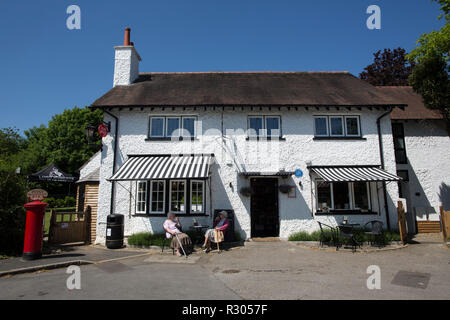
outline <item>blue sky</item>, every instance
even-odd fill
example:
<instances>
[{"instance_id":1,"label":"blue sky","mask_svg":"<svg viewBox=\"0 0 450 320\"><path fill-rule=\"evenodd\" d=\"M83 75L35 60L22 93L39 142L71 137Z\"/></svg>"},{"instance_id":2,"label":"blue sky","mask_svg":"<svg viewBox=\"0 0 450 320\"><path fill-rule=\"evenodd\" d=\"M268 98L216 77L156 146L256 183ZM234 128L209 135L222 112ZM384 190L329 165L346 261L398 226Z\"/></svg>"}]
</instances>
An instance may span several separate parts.
<instances>
[{"instance_id":1,"label":"blue sky","mask_svg":"<svg viewBox=\"0 0 450 320\"><path fill-rule=\"evenodd\" d=\"M379 49L400 47L411 50L420 34L441 28L443 22L437 20L439 6L427 0L317 0L313 1L289 0L147 0L109 1L97 0L42 0L38 1L0 1L0 37L1 41L0 60L0 99L1 107L0 128L14 126L22 131L48 122L53 115L71 107L89 105L112 87L114 50L113 46L123 44L124 27L132 27L131 38L143 60L140 65L140 71L148 72L157 71L173 72L178 71L324 71L347 70L356 75L373 60L372 54ZM66 9L71 3L81 7L81 30L67 30L66 25ZM380 5L382 17L382 30L368 30L366 8L373 4Z\"/></svg>"}]
</instances>

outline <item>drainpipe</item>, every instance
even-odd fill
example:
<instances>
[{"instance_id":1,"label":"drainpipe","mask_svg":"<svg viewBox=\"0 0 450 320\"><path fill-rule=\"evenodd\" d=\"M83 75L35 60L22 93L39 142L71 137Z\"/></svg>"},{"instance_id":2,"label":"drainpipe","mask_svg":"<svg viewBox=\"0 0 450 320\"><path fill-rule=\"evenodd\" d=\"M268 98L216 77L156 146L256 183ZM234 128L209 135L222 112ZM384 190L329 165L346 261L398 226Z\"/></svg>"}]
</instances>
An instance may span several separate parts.
<instances>
[{"instance_id":1,"label":"drainpipe","mask_svg":"<svg viewBox=\"0 0 450 320\"><path fill-rule=\"evenodd\" d=\"M113 162L112 175L114 175L115 174L116 166L117 150L118 144L118 129L119 121L118 117L114 115L108 111L104 110L104 112L115 119L115 128L114 145ZM110 214L114 214L114 206L115 186L115 181L111 181L112 185L111 186L111 195L110 210Z\"/></svg>"},{"instance_id":2,"label":"drainpipe","mask_svg":"<svg viewBox=\"0 0 450 320\"><path fill-rule=\"evenodd\" d=\"M378 136L379 142L379 148L381 164L382 169L385 169L384 153L383 149L383 145L381 131L381 119L391 113L393 109L393 107L389 107L389 110L378 117L376 121L377 125ZM384 181L383 180L382 184L384 200L384 204L385 208L386 216L387 229L390 231L391 230L390 225L389 210L388 206L387 195L386 182Z\"/></svg>"}]
</instances>

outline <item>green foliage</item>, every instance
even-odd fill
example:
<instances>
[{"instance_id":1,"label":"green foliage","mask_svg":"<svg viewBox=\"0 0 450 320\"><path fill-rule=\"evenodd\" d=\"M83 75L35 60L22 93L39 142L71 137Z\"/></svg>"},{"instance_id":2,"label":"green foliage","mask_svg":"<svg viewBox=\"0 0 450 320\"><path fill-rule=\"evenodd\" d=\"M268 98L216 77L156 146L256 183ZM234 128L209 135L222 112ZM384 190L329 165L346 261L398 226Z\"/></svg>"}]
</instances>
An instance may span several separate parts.
<instances>
[{"instance_id":1,"label":"green foliage","mask_svg":"<svg viewBox=\"0 0 450 320\"><path fill-rule=\"evenodd\" d=\"M154 234L146 232L142 232L131 235L128 239L128 243L129 245L142 246L162 246L165 238L165 234Z\"/></svg>"},{"instance_id":2,"label":"green foliage","mask_svg":"<svg viewBox=\"0 0 450 320\"><path fill-rule=\"evenodd\" d=\"M374 62L366 67L362 73L360 73L360 78L375 86L403 86L408 85L408 78L414 67L415 62L409 63L408 62L405 49L401 48L395 49L386 49L382 52L380 50L374 53Z\"/></svg>"},{"instance_id":3,"label":"green foliage","mask_svg":"<svg viewBox=\"0 0 450 320\"><path fill-rule=\"evenodd\" d=\"M76 174L78 169L93 155L94 151L93 147L88 145L85 130L86 126L90 125L97 126L102 123L103 115L102 110L97 110L93 111L87 107L83 108L76 107L70 110L65 110L62 114L54 115L49 122L47 128L43 126L39 127L35 127L25 132L28 142L28 147L24 154L24 162L29 173L34 172L53 162L62 170L71 174ZM95 132L96 143L100 145L100 138L97 132Z\"/></svg>"},{"instance_id":4,"label":"green foliage","mask_svg":"<svg viewBox=\"0 0 450 320\"><path fill-rule=\"evenodd\" d=\"M20 163L17 153L26 143L14 128L0 129L0 225L0 255L19 255L23 247L23 243L25 222L25 211L23 206L26 202L26 181L24 176L16 173L16 169L19 167Z\"/></svg>"},{"instance_id":5,"label":"green foliage","mask_svg":"<svg viewBox=\"0 0 450 320\"><path fill-rule=\"evenodd\" d=\"M444 26L438 31L433 31L427 34L422 34L417 41L417 45L407 57L411 63L416 63L417 66L410 77L410 82L416 92L422 95L425 106L430 109L439 111L443 116L446 122L449 133L450 135L450 81L448 76L450 71L450 59L449 55L450 49L450 17L449 12L450 4L450 0L433 0L440 4L443 12L439 18L440 20L444 17L446 21Z\"/></svg>"},{"instance_id":6,"label":"green foliage","mask_svg":"<svg viewBox=\"0 0 450 320\"><path fill-rule=\"evenodd\" d=\"M70 196L66 196L64 200L64 206L67 207L75 207L76 203L76 199L75 198Z\"/></svg>"}]
</instances>

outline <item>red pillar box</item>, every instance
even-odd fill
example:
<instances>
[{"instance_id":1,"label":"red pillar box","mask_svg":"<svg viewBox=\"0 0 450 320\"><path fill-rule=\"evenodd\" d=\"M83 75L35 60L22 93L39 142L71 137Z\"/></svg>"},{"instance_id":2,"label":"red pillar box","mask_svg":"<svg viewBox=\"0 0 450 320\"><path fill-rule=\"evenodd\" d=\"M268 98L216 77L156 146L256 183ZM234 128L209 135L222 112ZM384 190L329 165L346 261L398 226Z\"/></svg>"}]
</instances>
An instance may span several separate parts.
<instances>
[{"instance_id":1,"label":"red pillar box","mask_svg":"<svg viewBox=\"0 0 450 320\"><path fill-rule=\"evenodd\" d=\"M27 210L24 244L23 255L23 260L32 260L40 258L42 255L43 233L43 221L45 213L45 209L48 204L38 201L34 201L23 205Z\"/></svg>"}]
</instances>

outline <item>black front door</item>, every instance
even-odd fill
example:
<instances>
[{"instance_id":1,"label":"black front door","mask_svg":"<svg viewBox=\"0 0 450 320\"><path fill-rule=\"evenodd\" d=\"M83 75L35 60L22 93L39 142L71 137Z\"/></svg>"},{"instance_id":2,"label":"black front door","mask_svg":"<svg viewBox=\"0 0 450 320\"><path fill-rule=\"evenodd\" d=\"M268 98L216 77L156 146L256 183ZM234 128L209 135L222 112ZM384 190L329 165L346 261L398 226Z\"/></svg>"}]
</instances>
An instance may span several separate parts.
<instances>
[{"instance_id":1,"label":"black front door","mask_svg":"<svg viewBox=\"0 0 450 320\"><path fill-rule=\"evenodd\" d=\"M251 237L279 237L279 225L278 202L278 179L274 178L251 178L251 187L252 191L251 196Z\"/></svg>"}]
</instances>

